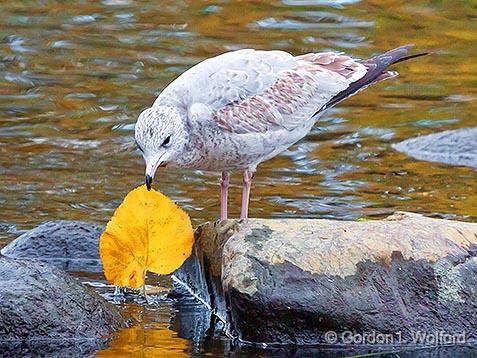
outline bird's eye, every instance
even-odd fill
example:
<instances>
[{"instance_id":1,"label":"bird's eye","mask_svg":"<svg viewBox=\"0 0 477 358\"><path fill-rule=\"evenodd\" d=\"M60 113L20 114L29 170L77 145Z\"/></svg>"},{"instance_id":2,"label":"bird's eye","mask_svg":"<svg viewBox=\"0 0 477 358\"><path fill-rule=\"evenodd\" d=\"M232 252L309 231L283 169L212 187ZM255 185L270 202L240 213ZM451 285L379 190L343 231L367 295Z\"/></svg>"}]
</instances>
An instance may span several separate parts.
<instances>
[{"instance_id":1,"label":"bird's eye","mask_svg":"<svg viewBox=\"0 0 477 358\"><path fill-rule=\"evenodd\" d=\"M169 145L171 137L170 135L166 137L162 145L162 146L166 146Z\"/></svg>"}]
</instances>

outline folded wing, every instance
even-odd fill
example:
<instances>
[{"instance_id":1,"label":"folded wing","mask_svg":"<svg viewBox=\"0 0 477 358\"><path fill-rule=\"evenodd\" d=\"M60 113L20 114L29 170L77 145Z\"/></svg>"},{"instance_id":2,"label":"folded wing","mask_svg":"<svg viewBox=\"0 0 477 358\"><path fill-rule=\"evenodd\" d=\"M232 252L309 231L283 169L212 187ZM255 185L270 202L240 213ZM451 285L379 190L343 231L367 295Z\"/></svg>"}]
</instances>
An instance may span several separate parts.
<instances>
[{"instance_id":1,"label":"folded wing","mask_svg":"<svg viewBox=\"0 0 477 358\"><path fill-rule=\"evenodd\" d=\"M284 128L290 131L304 124L321 111L335 104L374 82L395 76L397 73L385 71L387 67L403 58L410 46L405 46L364 61L353 59L345 55L331 52L311 53L295 57L283 51L271 51L241 50L227 53L204 61L187 71L167 87L156 100L155 104L170 104L186 108L191 120L212 120L224 130L236 133L253 133Z\"/></svg>"}]
</instances>

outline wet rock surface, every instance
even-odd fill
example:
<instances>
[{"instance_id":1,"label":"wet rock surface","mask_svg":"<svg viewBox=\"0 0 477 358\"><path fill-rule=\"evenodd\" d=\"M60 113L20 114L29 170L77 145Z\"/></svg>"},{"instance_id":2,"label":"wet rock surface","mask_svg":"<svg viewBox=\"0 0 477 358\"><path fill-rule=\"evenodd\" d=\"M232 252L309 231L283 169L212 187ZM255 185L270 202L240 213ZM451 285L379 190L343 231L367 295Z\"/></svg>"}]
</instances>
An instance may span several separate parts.
<instances>
[{"instance_id":1,"label":"wet rock surface","mask_svg":"<svg viewBox=\"0 0 477 358\"><path fill-rule=\"evenodd\" d=\"M407 154L417 159L435 162L440 162L453 165L464 166L468 166L477 169L477 127L471 128L463 128L455 130L450 130L412 138L393 145L394 149Z\"/></svg>"},{"instance_id":2,"label":"wet rock surface","mask_svg":"<svg viewBox=\"0 0 477 358\"><path fill-rule=\"evenodd\" d=\"M52 221L44 223L20 236L2 249L0 252L5 256L13 258L33 258L49 263L66 271L101 272L102 268L99 256L98 248L99 238L103 230L102 227L78 221Z\"/></svg>"},{"instance_id":3,"label":"wet rock surface","mask_svg":"<svg viewBox=\"0 0 477 358\"><path fill-rule=\"evenodd\" d=\"M416 340L417 331L429 334L441 331L452 334L465 334L466 342L477 338L477 224L435 219L409 213L397 213L385 220L361 222L324 220L269 220L255 219L242 222L231 221L205 224L197 230L195 253L175 275L176 286L186 286L206 304L212 308L233 334L243 341L256 343L317 344L343 343L341 333L347 331L358 333L373 332L392 335L398 344L427 344ZM324 335L329 331L337 332L337 340L332 342Z\"/></svg>"},{"instance_id":4,"label":"wet rock surface","mask_svg":"<svg viewBox=\"0 0 477 358\"><path fill-rule=\"evenodd\" d=\"M35 260L0 257L0 356L20 356L34 351L36 356L78 354L83 355L96 350L106 343L104 339L113 332L126 326L126 322L116 307L108 303L95 292L60 270L47 264Z\"/></svg>"}]
</instances>

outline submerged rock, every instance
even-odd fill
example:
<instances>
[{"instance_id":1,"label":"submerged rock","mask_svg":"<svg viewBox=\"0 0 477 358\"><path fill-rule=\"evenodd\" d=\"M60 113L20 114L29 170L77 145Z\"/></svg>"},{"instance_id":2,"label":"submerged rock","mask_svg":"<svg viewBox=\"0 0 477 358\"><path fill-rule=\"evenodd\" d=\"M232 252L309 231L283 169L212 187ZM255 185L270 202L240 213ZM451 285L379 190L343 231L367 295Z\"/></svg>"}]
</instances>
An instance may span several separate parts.
<instances>
[{"instance_id":1,"label":"submerged rock","mask_svg":"<svg viewBox=\"0 0 477 358\"><path fill-rule=\"evenodd\" d=\"M107 302L90 288L83 286L80 282L54 267L36 260L16 259L0 257L0 356L18 356L33 352L37 357L52 354L64 356L72 354L76 356L94 352L104 343L103 339L113 332L127 325L116 307Z\"/></svg>"},{"instance_id":2,"label":"submerged rock","mask_svg":"<svg viewBox=\"0 0 477 358\"><path fill-rule=\"evenodd\" d=\"M196 232L196 256L190 258L184 267L175 274L176 286L186 286L206 304L212 308L229 329L229 333L246 342L298 344L329 344L348 343L343 332L363 334L370 332L393 335L395 344L410 343L430 343L416 341L416 333L430 334L440 331L452 334L464 334L464 340L477 338L477 224L428 218L417 214L397 213L385 220L363 222L295 219L271 220L258 219L204 224ZM337 332L335 338L325 335L329 331Z\"/></svg>"},{"instance_id":3,"label":"submerged rock","mask_svg":"<svg viewBox=\"0 0 477 358\"><path fill-rule=\"evenodd\" d=\"M99 238L103 229L99 226L77 221L67 221L63 220L43 223L39 226L23 234L3 248L0 252L5 256L13 258L34 258L54 265L64 270L68 271L101 272L102 268L98 252Z\"/></svg>"},{"instance_id":4,"label":"submerged rock","mask_svg":"<svg viewBox=\"0 0 477 358\"><path fill-rule=\"evenodd\" d=\"M477 127L471 128L463 128L455 130L450 130L412 138L393 145L392 147L397 150L407 154L417 159L435 162L440 162L453 165L468 166L477 169Z\"/></svg>"}]
</instances>

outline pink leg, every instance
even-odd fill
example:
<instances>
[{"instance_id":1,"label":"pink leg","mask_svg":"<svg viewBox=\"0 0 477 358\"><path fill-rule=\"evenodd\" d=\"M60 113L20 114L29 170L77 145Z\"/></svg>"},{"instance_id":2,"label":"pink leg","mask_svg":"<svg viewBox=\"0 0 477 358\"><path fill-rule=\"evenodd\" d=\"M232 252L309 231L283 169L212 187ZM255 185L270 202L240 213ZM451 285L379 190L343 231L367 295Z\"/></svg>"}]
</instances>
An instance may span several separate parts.
<instances>
[{"instance_id":1,"label":"pink leg","mask_svg":"<svg viewBox=\"0 0 477 358\"><path fill-rule=\"evenodd\" d=\"M220 218L222 220L226 220L227 218L227 213L228 193L228 189L230 181L230 177L229 173L224 171L223 173L222 171L222 176L220 184L221 188L221 198L220 205L221 209Z\"/></svg>"},{"instance_id":2,"label":"pink leg","mask_svg":"<svg viewBox=\"0 0 477 358\"><path fill-rule=\"evenodd\" d=\"M253 176L253 172L249 170L244 170L243 183L242 202L240 219L244 219L248 218L248 212L251 184Z\"/></svg>"}]
</instances>

